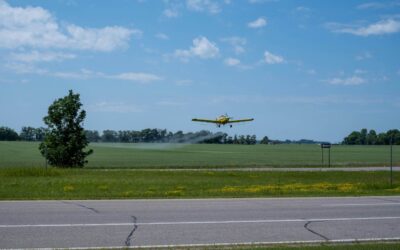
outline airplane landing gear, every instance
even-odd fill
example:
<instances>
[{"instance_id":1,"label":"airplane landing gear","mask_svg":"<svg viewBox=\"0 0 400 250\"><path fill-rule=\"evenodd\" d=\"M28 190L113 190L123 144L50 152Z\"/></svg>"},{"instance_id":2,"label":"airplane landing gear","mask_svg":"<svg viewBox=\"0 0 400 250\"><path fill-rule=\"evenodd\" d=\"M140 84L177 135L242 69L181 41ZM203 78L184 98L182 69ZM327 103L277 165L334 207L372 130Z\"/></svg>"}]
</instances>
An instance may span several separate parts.
<instances>
[{"instance_id":1,"label":"airplane landing gear","mask_svg":"<svg viewBox=\"0 0 400 250\"><path fill-rule=\"evenodd\" d=\"M230 128L232 128L232 125L230 125Z\"/></svg>"}]
</instances>

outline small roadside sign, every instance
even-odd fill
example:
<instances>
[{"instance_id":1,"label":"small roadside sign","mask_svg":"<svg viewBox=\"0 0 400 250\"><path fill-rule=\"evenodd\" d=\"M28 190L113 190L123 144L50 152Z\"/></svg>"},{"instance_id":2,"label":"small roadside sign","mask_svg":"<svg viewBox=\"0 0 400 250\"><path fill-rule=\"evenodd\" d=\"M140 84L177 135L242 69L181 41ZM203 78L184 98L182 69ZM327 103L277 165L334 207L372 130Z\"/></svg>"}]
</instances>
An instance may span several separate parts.
<instances>
[{"instance_id":1,"label":"small roadside sign","mask_svg":"<svg viewBox=\"0 0 400 250\"><path fill-rule=\"evenodd\" d=\"M324 165L324 149L328 149L328 167L330 167L331 163L331 158L330 154L331 144L329 143L323 143L319 144L321 145L322 161L322 168Z\"/></svg>"}]
</instances>

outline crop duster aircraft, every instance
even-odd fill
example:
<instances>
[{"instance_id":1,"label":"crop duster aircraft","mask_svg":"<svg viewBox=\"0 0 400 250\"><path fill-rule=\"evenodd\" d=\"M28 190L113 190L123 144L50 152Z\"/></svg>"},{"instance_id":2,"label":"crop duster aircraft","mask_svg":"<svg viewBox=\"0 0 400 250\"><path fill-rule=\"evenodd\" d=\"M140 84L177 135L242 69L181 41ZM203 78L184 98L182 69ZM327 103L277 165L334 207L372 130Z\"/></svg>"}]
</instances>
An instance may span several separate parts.
<instances>
[{"instance_id":1,"label":"crop duster aircraft","mask_svg":"<svg viewBox=\"0 0 400 250\"><path fill-rule=\"evenodd\" d=\"M225 114L226 115L222 115L213 120L211 119L203 119L193 118L192 121L199 122L213 123L217 125L219 128L221 125L225 126L223 125L229 124L231 128L232 127L232 123L249 122L255 120L252 118L247 119L231 120L232 118Z\"/></svg>"}]
</instances>

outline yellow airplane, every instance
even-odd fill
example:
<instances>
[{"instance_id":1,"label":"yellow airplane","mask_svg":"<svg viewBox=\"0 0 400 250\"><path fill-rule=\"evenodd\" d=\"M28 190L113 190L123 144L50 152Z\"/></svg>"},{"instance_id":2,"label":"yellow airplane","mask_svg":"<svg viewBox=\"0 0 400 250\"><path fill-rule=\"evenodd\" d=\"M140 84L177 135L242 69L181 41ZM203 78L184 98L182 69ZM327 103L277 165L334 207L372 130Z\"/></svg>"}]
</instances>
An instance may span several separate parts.
<instances>
[{"instance_id":1,"label":"yellow airplane","mask_svg":"<svg viewBox=\"0 0 400 250\"><path fill-rule=\"evenodd\" d=\"M208 119L203 119L193 118L192 121L200 122L204 122L217 124L218 128L219 127L222 125L230 124L230 128L233 125L229 123L236 123L253 121L255 119L251 118L249 119L231 120L232 118L225 114L220 116L214 120Z\"/></svg>"}]
</instances>

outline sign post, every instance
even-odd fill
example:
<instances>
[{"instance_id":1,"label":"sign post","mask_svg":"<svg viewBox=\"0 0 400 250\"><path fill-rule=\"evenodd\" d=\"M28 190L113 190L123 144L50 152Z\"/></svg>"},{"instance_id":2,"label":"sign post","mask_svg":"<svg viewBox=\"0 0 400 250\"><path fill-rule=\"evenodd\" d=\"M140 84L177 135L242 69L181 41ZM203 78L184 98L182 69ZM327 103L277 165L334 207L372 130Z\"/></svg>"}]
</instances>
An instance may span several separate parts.
<instances>
[{"instance_id":1,"label":"sign post","mask_svg":"<svg viewBox=\"0 0 400 250\"><path fill-rule=\"evenodd\" d=\"M330 167L331 158L330 155L331 144L329 143L321 143L322 160L322 168L324 165L324 149L328 149L328 167Z\"/></svg>"},{"instance_id":2,"label":"sign post","mask_svg":"<svg viewBox=\"0 0 400 250\"><path fill-rule=\"evenodd\" d=\"M390 187L392 187L393 179L393 136L391 136L390 145Z\"/></svg>"},{"instance_id":3,"label":"sign post","mask_svg":"<svg viewBox=\"0 0 400 250\"><path fill-rule=\"evenodd\" d=\"M47 148L47 144L45 147L45 168L47 172L48 163L47 160L48 151Z\"/></svg>"}]
</instances>

